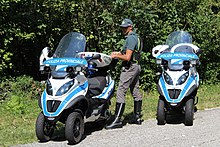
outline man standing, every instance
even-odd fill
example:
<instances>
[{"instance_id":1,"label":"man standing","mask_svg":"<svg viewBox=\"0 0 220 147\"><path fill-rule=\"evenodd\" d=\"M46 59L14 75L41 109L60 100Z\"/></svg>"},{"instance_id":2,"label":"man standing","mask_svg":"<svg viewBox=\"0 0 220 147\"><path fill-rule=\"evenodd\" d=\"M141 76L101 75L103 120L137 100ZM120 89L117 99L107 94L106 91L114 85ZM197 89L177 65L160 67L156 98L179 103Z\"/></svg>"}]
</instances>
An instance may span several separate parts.
<instances>
[{"instance_id":1,"label":"man standing","mask_svg":"<svg viewBox=\"0 0 220 147\"><path fill-rule=\"evenodd\" d=\"M111 124L106 126L106 130L107 129L119 128L123 126L121 118L123 114L125 106L125 97L128 89L129 87L132 95L133 95L134 99L134 119L132 123L140 125L142 121L141 118L141 114L142 98L141 94L139 90L139 77L141 69L140 65L139 64L139 57L140 59L139 53L140 43L139 39L137 35L133 30L133 24L131 20L129 19L125 19L122 22L120 26L122 30L122 31L126 38L124 46L122 51L120 52L112 52L111 57L113 58L117 58L122 60L122 67L119 84L117 92L117 98L115 110L115 116L114 120Z\"/></svg>"}]
</instances>

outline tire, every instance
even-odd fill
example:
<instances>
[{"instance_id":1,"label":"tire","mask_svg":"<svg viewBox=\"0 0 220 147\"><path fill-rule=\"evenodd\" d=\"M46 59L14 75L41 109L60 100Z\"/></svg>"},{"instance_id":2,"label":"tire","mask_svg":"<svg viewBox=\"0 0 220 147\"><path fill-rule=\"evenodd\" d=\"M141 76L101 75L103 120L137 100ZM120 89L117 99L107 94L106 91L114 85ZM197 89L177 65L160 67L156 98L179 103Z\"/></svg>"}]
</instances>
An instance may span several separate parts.
<instances>
[{"instance_id":1,"label":"tire","mask_svg":"<svg viewBox=\"0 0 220 147\"><path fill-rule=\"evenodd\" d=\"M36 135L38 139L40 142L44 142L49 141L54 132L55 125L53 125L47 121L46 121L44 116L42 112L38 115L38 119L37 117L35 128L36 126Z\"/></svg>"},{"instance_id":2,"label":"tire","mask_svg":"<svg viewBox=\"0 0 220 147\"><path fill-rule=\"evenodd\" d=\"M185 108L185 125L188 126L192 126L193 125L194 113L194 99L190 98L190 99L186 101Z\"/></svg>"},{"instance_id":3,"label":"tire","mask_svg":"<svg viewBox=\"0 0 220 147\"><path fill-rule=\"evenodd\" d=\"M81 114L77 112L73 112L71 113L70 113L66 121L65 132L66 139L67 139L69 144L76 144L80 142L84 133L84 121Z\"/></svg>"},{"instance_id":4,"label":"tire","mask_svg":"<svg viewBox=\"0 0 220 147\"><path fill-rule=\"evenodd\" d=\"M165 105L164 100L160 99L158 100L157 115L157 124L160 125L165 125L165 117L166 119L165 112Z\"/></svg>"}]
</instances>

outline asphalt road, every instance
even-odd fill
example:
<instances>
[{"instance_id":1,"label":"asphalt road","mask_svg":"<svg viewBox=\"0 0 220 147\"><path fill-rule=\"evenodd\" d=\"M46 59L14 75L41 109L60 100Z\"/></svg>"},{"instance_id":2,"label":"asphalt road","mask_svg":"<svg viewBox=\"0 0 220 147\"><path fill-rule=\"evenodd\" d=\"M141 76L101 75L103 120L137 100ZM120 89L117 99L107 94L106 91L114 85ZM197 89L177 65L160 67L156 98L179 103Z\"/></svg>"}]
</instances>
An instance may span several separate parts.
<instances>
[{"instance_id":1,"label":"asphalt road","mask_svg":"<svg viewBox=\"0 0 220 147\"><path fill-rule=\"evenodd\" d=\"M193 126L184 126L182 118L177 117L173 117L169 118L169 123L163 126L158 126L155 119L144 121L141 126L137 125L133 125L127 124L123 128L110 130L106 130L96 126L93 124L86 126L86 135L84 139L78 144L73 147L112 147L116 146L125 147L169 147L220 147L220 108L216 108L203 111L199 111L195 113L195 118ZM16 147L53 147L57 146L61 147L70 146L65 139L65 137L61 135L53 138L53 140L46 143L40 143L36 142L31 144L19 145Z\"/></svg>"}]
</instances>

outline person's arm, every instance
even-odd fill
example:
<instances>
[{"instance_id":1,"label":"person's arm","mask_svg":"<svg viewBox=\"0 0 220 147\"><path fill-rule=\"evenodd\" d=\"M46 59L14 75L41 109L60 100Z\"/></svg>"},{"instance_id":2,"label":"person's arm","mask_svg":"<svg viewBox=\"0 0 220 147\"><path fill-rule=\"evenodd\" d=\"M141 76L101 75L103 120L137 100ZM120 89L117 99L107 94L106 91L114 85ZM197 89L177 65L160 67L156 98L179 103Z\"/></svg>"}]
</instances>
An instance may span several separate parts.
<instances>
[{"instance_id":1,"label":"person's arm","mask_svg":"<svg viewBox=\"0 0 220 147\"><path fill-rule=\"evenodd\" d=\"M125 54L121 54L121 52L112 52L111 56L112 58L116 58L126 61L130 61L133 51L134 50L126 49L126 53Z\"/></svg>"}]
</instances>

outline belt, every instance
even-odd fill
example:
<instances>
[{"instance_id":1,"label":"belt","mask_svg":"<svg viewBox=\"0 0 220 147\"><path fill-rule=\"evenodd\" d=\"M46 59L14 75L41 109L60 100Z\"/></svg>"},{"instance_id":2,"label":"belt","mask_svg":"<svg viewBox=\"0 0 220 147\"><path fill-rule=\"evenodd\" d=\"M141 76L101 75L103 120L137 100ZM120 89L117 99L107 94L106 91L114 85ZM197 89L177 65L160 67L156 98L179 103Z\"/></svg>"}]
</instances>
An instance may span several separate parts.
<instances>
[{"instance_id":1,"label":"belt","mask_svg":"<svg viewBox=\"0 0 220 147\"><path fill-rule=\"evenodd\" d=\"M132 66L131 65L135 64L139 65L138 64L137 62L129 61L123 61L122 63L122 67L126 69L128 69Z\"/></svg>"},{"instance_id":2,"label":"belt","mask_svg":"<svg viewBox=\"0 0 220 147\"><path fill-rule=\"evenodd\" d=\"M129 66L133 64L139 64L139 62L137 61L123 61L122 64L122 66Z\"/></svg>"}]
</instances>

